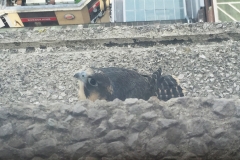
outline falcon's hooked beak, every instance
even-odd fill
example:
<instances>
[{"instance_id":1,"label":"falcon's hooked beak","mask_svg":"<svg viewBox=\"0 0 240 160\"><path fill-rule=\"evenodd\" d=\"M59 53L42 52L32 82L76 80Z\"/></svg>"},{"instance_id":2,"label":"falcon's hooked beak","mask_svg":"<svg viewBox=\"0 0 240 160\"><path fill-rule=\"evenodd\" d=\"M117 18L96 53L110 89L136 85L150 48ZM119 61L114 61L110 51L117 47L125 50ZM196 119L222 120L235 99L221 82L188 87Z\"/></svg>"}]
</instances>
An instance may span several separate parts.
<instances>
[{"instance_id":1,"label":"falcon's hooked beak","mask_svg":"<svg viewBox=\"0 0 240 160\"><path fill-rule=\"evenodd\" d=\"M75 78L80 79L81 75L81 73L76 73L74 76Z\"/></svg>"},{"instance_id":2,"label":"falcon's hooked beak","mask_svg":"<svg viewBox=\"0 0 240 160\"><path fill-rule=\"evenodd\" d=\"M85 83L87 79L87 75L85 71L81 71L83 72L79 72L74 75L75 78L79 80L80 80Z\"/></svg>"},{"instance_id":3,"label":"falcon's hooked beak","mask_svg":"<svg viewBox=\"0 0 240 160\"><path fill-rule=\"evenodd\" d=\"M87 83L88 76L90 76L94 74L94 72L91 68L87 68L89 69L83 70L81 71L76 73L74 76L75 78L81 81L85 84Z\"/></svg>"}]
</instances>

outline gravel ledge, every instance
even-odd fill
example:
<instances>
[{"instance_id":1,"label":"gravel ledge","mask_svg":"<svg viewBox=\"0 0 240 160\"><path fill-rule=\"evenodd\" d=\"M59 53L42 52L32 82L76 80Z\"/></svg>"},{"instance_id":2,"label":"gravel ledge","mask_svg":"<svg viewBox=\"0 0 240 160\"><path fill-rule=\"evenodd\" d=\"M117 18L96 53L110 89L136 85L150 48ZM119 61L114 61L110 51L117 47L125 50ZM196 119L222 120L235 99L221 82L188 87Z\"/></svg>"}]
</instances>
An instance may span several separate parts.
<instances>
[{"instance_id":1,"label":"gravel ledge","mask_svg":"<svg viewBox=\"0 0 240 160\"><path fill-rule=\"evenodd\" d=\"M145 26L121 26L107 27L99 26L87 28L83 28L83 25L60 26L46 27L24 28L18 28L2 29L0 32L0 48L19 48L32 47L37 45L41 48L45 48L55 46L68 46L75 45L80 43L84 46L88 45L91 46L94 44L104 44L108 46L116 45L129 44L139 44L148 42L149 43L181 43L185 41L191 42L218 41L235 40L239 40L240 36L240 26L239 22L227 22L225 23L213 23L177 24L143 25Z\"/></svg>"},{"instance_id":2,"label":"gravel ledge","mask_svg":"<svg viewBox=\"0 0 240 160\"><path fill-rule=\"evenodd\" d=\"M127 99L126 101L114 100L113 102L97 101L95 103L87 101L80 101L74 105L69 105L58 103L42 104L38 105L17 103L7 106L0 107L0 160L15 159L34 160L49 159L97 160L120 159L202 159L240 159L240 142L239 138L240 128L240 100L234 99L189 98L187 97L175 99L165 102L160 101L153 97L146 101L135 99Z\"/></svg>"}]
</instances>

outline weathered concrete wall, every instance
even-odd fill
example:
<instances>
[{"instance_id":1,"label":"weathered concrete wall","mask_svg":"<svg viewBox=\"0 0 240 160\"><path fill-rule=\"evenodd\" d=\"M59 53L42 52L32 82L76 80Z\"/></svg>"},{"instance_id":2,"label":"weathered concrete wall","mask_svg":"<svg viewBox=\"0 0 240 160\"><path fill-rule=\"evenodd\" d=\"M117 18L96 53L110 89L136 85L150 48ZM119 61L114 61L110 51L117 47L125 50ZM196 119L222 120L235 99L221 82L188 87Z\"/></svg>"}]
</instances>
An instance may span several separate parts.
<instances>
[{"instance_id":1,"label":"weathered concrete wall","mask_svg":"<svg viewBox=\"0 0 240 160\"><path fill-rule=\"evenodd\" d=\"M79 26L30 28L18 29L0 29L0 159L31 159L35 160L44 159L143 159L195 159L199 158L206 159L239 159L239 115L240 105L239 101L240 91L240 49L239 36L240 30L239 23L222 23L214 24L186 24L113 27L101 27L85 28ZM124 102L120 101L107 102L99 101L95 103L82 101L77 104L77 98L76 81L73 77L74 73L85 66L104 67L115 66L133 69L141 73L150 74L161 66L165 74L172 74L178 77L186 91L187 97L206 97L204 98L186 98L174 99L167 102L161 102L154 99L147 101L129 99Z\"/></svg>"},{"instance_id":2,"label":"weathered concrete wall","mask_svg":"<svg viewBox=\"0 0 240 160\"><path fill-rule=\"evenodd\" d=\"M139 41L167 41L176 39L177 40L182 40L194 42L201 42L209 40L217 41L226 40L232 39L239 40L240 35L240 22L235 23L227 22L225 23L204 23L186 24L158 25L136 26L126 26L104 27L96 25L93 25L88 28L83 28L83 25L65 26L43 27L28 28L12 29L6 29L1 31L0 39L2 39L1 43L14 43L17 45L21 45L20 43L47 43L45 42L57 43L65 41L83 41L90 40L92 43L94 39L98 42L110 42L115 43Z\"/></svg>"},{"instance_id":3,"label":"weathered concrete wall","mask_svg":"<svg viewBox=\"0 0 240 160\"><path fill-rule=\"evenodd\" d=\"M123 45L123 43L137 43L149 41L152 42L152 45L157 42L167 44L173 39L174 43L186 41L191 42L218 41L227 40L239 40L240 36L240 23L229 23L205 23L187 24L157 25L135 26L126 26L104 27L96 25L91 25L93 27L85 28L81 25L64 26L44 27L27 28L5 29L1 29L0 32L1 48L14 47L19 47L23 46L27 47L36 46L41 47L71 45L77 42L81 47L85 45L102 44L118 44Z\"/></svg>"},{"instance_id":4,"label":"weathered concrete wall","mask_svg":"<svg viewBox=\"0 0 240 160\"><path fill-rule=\"evenodd\" d=\"M86 101L82 101L73 105L64 105L61 103L36 105L16 103L10 106L4 106L0 108L0 160L12 159L25 160L31 159L35 160L48 159L98 160L129 159L183 159L187 160L192 159L217 159L219 160L240 159L240 141L239 137L240 131L240 101L231 99L190 98L186 98L173 99L167 102L162 102L155 98L152 98L148 101L133 99L129 99L123 102L119 100L114 100L113 102L99 101L95 103Z\"/></svg>"}]
</instances>

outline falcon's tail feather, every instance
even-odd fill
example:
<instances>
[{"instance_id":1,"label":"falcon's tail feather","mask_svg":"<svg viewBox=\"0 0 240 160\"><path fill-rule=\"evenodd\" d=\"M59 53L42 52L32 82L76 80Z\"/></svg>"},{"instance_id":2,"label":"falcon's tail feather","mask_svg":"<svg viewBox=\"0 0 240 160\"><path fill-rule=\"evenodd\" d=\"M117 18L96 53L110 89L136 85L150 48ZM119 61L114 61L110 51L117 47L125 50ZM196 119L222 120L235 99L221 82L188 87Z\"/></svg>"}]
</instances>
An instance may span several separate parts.
<instances>
[{"instance_id":1,"label":"falcon's tail feather","mask_svg":"<svg viewBox=\"0 0 240 160\"><path fill-rule=\"evenodd\" d=\"M153 81L155 81L155 88L154 86L155 93L160 100L162 100L166 101L172 98L181 97L185 96L184 95L184 91L182 87L180 86L179 81L175 76L167 75L161 75L162 71L163 70L159 69L157 71L153 73L152 78Z\"/></svg>"}]
</instances>

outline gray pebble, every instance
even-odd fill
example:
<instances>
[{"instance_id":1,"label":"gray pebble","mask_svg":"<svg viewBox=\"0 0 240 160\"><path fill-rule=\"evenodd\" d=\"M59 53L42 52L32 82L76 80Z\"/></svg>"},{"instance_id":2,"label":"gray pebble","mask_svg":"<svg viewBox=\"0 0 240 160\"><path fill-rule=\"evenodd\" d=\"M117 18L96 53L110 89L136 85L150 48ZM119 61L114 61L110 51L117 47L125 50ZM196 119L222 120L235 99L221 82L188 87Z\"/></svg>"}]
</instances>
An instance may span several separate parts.
<instances>
[{"instance_id":1,"label":"gray pebble","mask_svg":"<svg viewBox=\"0 0 240 160\"><path fill-rule=\"evenodd\" d=\"M190 138L189 146L189 150L196 155L201 156L206 154L207 152L208 154L208 146L207 148L206 144L202 143L202 141L196 138L192 138L191 140Z\"/></svg>"},{"instance_id":2,"label":"gray pebble","mask_svg":"<svg viewBox=\"0 0 240 160\"><path fill-rule=\"evenodd\" d=\"M108 132L105 137L104 137L107 142L118 141L124 139L125 139L125 135L123 131L119 130L113 130L109 132Z\"/></svg>"},{"instance_id":3,"label":"gray pebble","mask_svg":"<svg viewBox=\"0 0 240 160\"><path fill-rule=\"evenodd\" d=\"M92 109L88 110L87 114L89 119L90 119L94 122L98 121L106 117L108 114L106 110L99 110L95 109Z\"/></svg>"},{"instance_id":4,"label":"gray pebble","mask_svg":"<svg viewBox=\"0 0 240 160\"><path fill-rule=\"evenodd\" d=\"M104 156L108 154L107 144L105 143L102 144L97 147L96 146L95 153L100 156Z\"/></svg>"},{"instance_id":5,"label":"gray pebble","mask_svg":"<svg viewBox=\"0 0 240 160\"><path fill-rule=\"evenodd\" d=\"M132 126L132 129L137 131L140 132L144 130L148 125L148 122L144 121L140 122L138 122Z\"/></svg>"},{"instance_id":6,"label":"gray pebble","mask_svg":"<svg viewBox=\"0 0 240 160\"><path fill-rule=\"evenodd\" d=\"M177 128L171 127L173 128L169 128L166 133L166 137L169 142L173 144L178 144L180 141L183 135L183 134L182 130L181 130Z\"/></svg>"},{"instance_id":7,"label":"gray pebble","mask_svg":"<svg viewBox=\"0 0 240 160\"><path fill-rule=\"evenodd\" d=\"M142 118L148 120L150 120L155 118L159 115L155 114L157 113L153 111L149 112L148 112L141 115Z\"/></svg>"},{"instance_id":8,"label":"gray pebble","mask_svg":"<svg viewBox=\"0 0 240 160\"><path fill-rule=\"evenodd\" d=\"M109 143L107 149L108 147L108 152L111 154L116 155L120 154L124 152L124 144L122 142L118 141L114 142Z\"/></svg>"},{"instance_id":9,"label":"gray pebble","mask_svg":"<svg viewBox=\"0 0 240 160\"><path fill-rule=\"evenodd\" d=\"M102 121L98 128L96 128L95 133L96 136L99 137L97 136L102 136L106 134L107 132L108 126L106 121Z\"/></svg>"},{"instance_id":10,"label":"gray pebble","mask_svg":"<svg viewBox=\"0 0 240 160\"><path fill-rule=\"evenodd\" d=\"M41 140L34 144L33 148L35 153L36 152L39 154L37 155L45 156L49 156L53 154L55 152L57 144L56 140L52 138L47 139Z\"/></svg>"},{"instance_id":11,"label":"gray pebble","mask_svg":"<svg viewBox=\"0 0 240 160\"><path fill-rule=\"evenodd\" d=\"M167 147L167 141L164 139L160 137L155 137L151 139L147 144L146 152L151 155L153 156L157 156L160 152L164 152L165 150L163 149Z\"/></svg>"},{"instance_id":12,"label":"gray pebble","mask_svg":"<svg viewBox=\"0 0 240 160\"><path fill-rule=\"evenodd\" d=\"M175 146L171 144L169 144L166 149L166 154L170 156L176 156L180 154L181 153L179 149Z\"/></svg>"},{"instance_id":13,"label":"gray pebble","mask_svg":"<svg viewBox=\"0 0 240 160\"><path fill-rule=\"evenodd\" d=\"M48 126L52 127L56 127L57 125L57 121L55 119L49 118L47 122Z\"/></svg>"},{"instance_id":14,"label":"gray pebble","mask_svg":"<svg viewBox=\"0 0 240 160\"><path fill-rule=\"evenodd\" d=\"M89 139L92 137L92 133L91 132L88 128L84 127L76 127L78 128L74 128L72 132L72 140L81 141Z\"/></svg>"},{"instance_id":15,"label":"gray pebble","mask_svg":"<svg viewBox=\"0 0 240 160\"><path fill-rule=\"evenodd\" d=\"M160 126L164 129L165 129L178 124L178 121L174 119L159 119L157 122L159 126Z\"/></svg>"},{"instance_id":16,"label":"gray pebble","mask_svg":"<svg viewBox=\"0 0 240 160\"><path fill-rule=\"evenodd\" d=\"M73 144L66 147L67 152L70 153L74 154L75 152L87 146L89 146L89 142L87 141L83 141L85 142L78 142Z\"/></svg>"},{"instance_id":17,"label":"gray pebble","mask_svg":"<svg viewBox=\"0 0 240 160\"><path fill-rule=\"evenodd\" d=\"M128 126L130 122L128 120L127 122L127 117L126 113L122 110L118 109L116 109L114 115L110 118L108 122L109 122L109 124L115 128L121 128L128 127Z\"/></svg>"},{"instance_id":18,"label":"gray pebble","mask_svg":"<svg viewBox=\"0 0 240 160\"><path fill-rule=\"evenodd\" d=\"M11 123L8 123L0 127L0 137L3 137L13 134L13 130L12 125Z\"/></svg>"},{"instance_id":19,"label":"gray pebble","mask_svg":"<svg viewBox=\"0 0 240 160\"><path fill-rule=\"evenodd\" d=\"M188 130L188 135L191 137L199 136L203 134L205 130L204 124L204 120L200 119L196 119L194 120L188 121L186 125Z\"/></svg>"},{"instance_id":20,"label":"gray pebble","mask_svg":"<svg viewBox=\"0 0 240 160\"><path fill-rule=\"evenodd\" d=\"M137 145L135 143L137 142L139 135L139 133L133 133L127 136L127 143L129 147L133 148Z\"/></svg>"},{"instance_id":21,"label":"gray pebble","mask_svg":"<svg viewBox=\"0 0 240 160\"><path fill-rule=\"evenodd\" d=\"M83 105L79 103L75 105L74 106L72 109L73 114L75 115L79 115L86 114L86 108L82 106Z\"/></svg>"},{"instance_id":22,"label":"gray pebble","mask_svg":"<svg viewBox=\"0 0 240 160\"><path fill-rule=\"evenodd\" d=\"M230 101L225 99L221 99L221 100L216 101L213 106L214 112L215 113L220 116L226 117L227 116L231 116L235 115L236 111L236 108L234 103Z\"/></svg>"}]
</instances>

